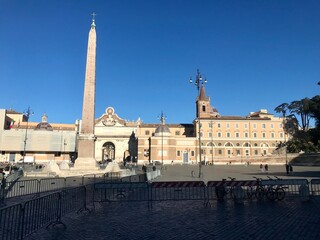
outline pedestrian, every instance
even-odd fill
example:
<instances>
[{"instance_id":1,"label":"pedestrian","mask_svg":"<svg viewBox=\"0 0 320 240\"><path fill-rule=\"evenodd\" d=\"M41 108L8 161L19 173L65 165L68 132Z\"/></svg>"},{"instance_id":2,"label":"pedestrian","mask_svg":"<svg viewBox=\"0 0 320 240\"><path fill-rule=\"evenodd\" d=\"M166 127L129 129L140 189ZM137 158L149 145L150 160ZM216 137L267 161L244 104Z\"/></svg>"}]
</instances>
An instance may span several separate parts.
<instances>
[{"instance_id":1,"label":"pedestrian","mask_svg":"<svg viewBox=\"0 0 320 240\"><path fill-rule=\"evenodd\" d=\"M265 164L265 171L268 172L268 164Z\"/></svg>"},{"instance_id":2,"label":"pedestrian","mask_svg":"<svg viewBox=\"0 0 320 240\"><path fill-rule=\"evenodd\" d=\"M264 165L260 164L260 171L263 172L264 170L263 171L263 166Z\"/></svg>"},{"instance_id":3,"label":"pedestrian","mask_svg":"<svg viewBox=\"0 0 320 240\"><path fill-rule=\"evenodd\" d=\"M142 170L145 174L147 171L147 166L146 168L145 163L142 167Z\"/></svg>"},{"instance_id":4,"label":"pedestrian","mask_svg":"<svg viewBox=\"0 0 320 240\"><path fill-rule=\"evenodd\" d=\"M292 173L293 172L293 168L291 164L289 167L290 173Z\"/></svg>"},{"instance_id":5,"label":"pedestrian","mask_svg":"<svg viewBox=\"0 0 320 240\"><path fill-rule=\"evenodd\" d=\"M289 166L286 162L285 168L286 166L286 172L288 176L289 174Z\"/></svg>"}]
</instances>

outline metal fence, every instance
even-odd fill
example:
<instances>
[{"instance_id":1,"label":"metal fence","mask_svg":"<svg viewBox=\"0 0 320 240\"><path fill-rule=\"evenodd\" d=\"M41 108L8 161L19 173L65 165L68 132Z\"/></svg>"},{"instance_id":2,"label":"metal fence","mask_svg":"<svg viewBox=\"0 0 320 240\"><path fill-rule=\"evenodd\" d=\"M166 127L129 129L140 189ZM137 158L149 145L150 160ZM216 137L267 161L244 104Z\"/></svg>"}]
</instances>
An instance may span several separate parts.
<instances>
[{"instance_id":1,"label":"metal fence","mask_svg":"<svg viewBox=\"0 0 320 240\"><path fill-rule=\"evenodd\" d=\"M67 189L63 191L54 193L28 201L22 204L19 204L5 208L0 209L0 239L7 240L11 240L22 239L41 228L59 225L66 227L62 221L62 217L71 212L87 209L86 200L87 195L85 186Z\"/></svg>"},{"instance_id":2,"label":"metal fence","mask_svg":"<svg viewBox=\"0 0 320 240\"><path fill-rule=\"evenodd\" d=\"M236 200L240 198L247 200L258 199L253 197L248 194L257 194L259 186L266 189L275 189L279 186L283 187L285 192L285 198L295 198L304 200L308 200L313 198L320 199L320 179L314 179L309 182L307 180L301 179L254 181L211 181L206 184L201 181L155 182L150 183L146 182L129 182L125 181L121 182L94 182L94 175L88 175L83 180L82 185L84 182L89 183L85 186L69 188L40 197L31 200L24 203L0 209L0 239L6 240L17 239L22 239L41 228L46 226L49 227L59 225L66 227L61 218L71 212L88 210L88 204L94 206L94 202L146 202L150 208L154 202L169 201L197 201L202 202L206 205L213 200L219 200L219 194L217 189L222 189L229 192L225 194L223 199L231 199ZM62 186L60 180L56 182L47 180L43 181L44 185L43 189L48 190L50 186ZM29 194L33 191L26 190L26 180L18 185L22 192ZM71 184L80 184L78 180L74 181L71 178L66 180Z\"/></svg>"},{"instance_id":3,"label":"metal fence","mask_svg":"<svg viewBox=\"0 0 320 240\"><path fill-rule=\"evenodd\" d=\"M11 182L7 181L4 186L0 190L0 200L5 200L11 198L24 196L31 195L35 195L39 196L41 192L44 193L61 190L62 189L88 185L89 184L93 184L97 182L122 182L120 181L137 182L146 181L145 174L138 175L132 176L127 176L123 178L117 178L117 177L104 174L90 174L77 177L55 178L47 178L39 180L38 179L28 180L20 180Z\"/></svg>"}]
</instances>

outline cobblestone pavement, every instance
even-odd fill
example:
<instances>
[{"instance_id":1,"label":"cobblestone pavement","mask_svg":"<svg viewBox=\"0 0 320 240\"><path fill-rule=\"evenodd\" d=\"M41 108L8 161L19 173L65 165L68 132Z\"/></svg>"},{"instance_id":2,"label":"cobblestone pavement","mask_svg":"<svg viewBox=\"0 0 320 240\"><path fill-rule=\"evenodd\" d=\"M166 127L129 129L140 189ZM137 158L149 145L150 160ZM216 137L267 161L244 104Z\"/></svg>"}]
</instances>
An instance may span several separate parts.
<instances>
[{"instance_id":1,"label":"cobblestone pavement","mask_svg":"<svg viewBox=\"0 0 320 240\"><path fill-rule=\"evenodd\" d=\"M172 239L274 239L288 239L292 240L301 239L320 239L320 220L319 216L320 210L319 202L311 202L303 203L299 201L292 200L280 202L246 202L242 205L236 205L231 202L212 202L210 207L205 207L202 202L189 201L181 202L158 202L154 204L152 209L148 209L147 203L108 203L98 204L95 210L90 213L73 214L63 218L63 222L67 225L67 229L57 226L48 230L43 229L25 238L29 240L54 239L75 239L79 240L102 239L153 239L157 240Z\"/></svg>"}]
</instances>

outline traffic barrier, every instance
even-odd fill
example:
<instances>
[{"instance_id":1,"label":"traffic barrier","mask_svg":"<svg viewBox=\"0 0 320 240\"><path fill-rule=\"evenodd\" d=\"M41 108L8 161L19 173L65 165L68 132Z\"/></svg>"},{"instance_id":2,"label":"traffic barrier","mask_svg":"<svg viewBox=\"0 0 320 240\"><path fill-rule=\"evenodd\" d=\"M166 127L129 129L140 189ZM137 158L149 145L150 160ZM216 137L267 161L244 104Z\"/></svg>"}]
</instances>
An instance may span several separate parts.
<instances>
[{"instance_id":1,"label":"traffic barrier","mask_svg":"<svg viewBox=\"0 0 320 240\"><path fill-rule=\"evenodd\" d=\"M223 201L225 199L232 199L241 202L245 199L247 199L251 197L250 193L254 190L257 185L257 181L255 180L232 181L228 181L224 180L226 181L209 181L207 184L207 197L208 201L215 200Z\"/></svg>"},{"instance_id":2,"label":"traffic barrier","mask_svg":"<svg viewBox=\"0 0 320 240\"><path fill-rule=\"evenodd\" d=\"M25 203L22 210L23 214L21 221L21 239L29 235L37 230L42 227L46 226L57 219L59 215L59 193L55 193L42 197L34 199Z\"/></svg>"},{"instance_id":3,"label":"traffic barrier","mask_svg":"<svg viewBox=\"0 0 320 240\"><path fill-rule=\"evenodd\" d=\"M98 181L102 179L98 177L94 174L86 174L88 175L83 175L82 180L82 185L86 186L85 185L96 183L95 182L97 179Z\"/></svg>"},{"instance_id":4,"label":"traffic barrier","mask_svg":"<svg viewBox=\"0 0 320 240\"><path fill-rule=\"evenodd\" d=\"M150 181L156 178L161 175L161 174L160 170L156 170L154 171L150 171L146 173L147 177L147 181Z\"/></svg>"},{"instance_id":5,"label":"traffic barrier","mask_svg":"<svg viewBox=\"0 0 320 240\"><path fill-rule=\"evenodd\" d=\"M145 182L113 182L109 183L94 183L94 202L126 202L145 201L149 201L149 185Z\"/></svg>"},{"instance_id":6,"label":"traffic barrier","mask_svg":"<svg viewBox=\"0 0 320 240\"><path fill-rule=\"evenodd\" d=\"M310 183L311 183L311 188L312 196L315 197L319 197L320 195L320 179L312 179Z\"/></svg>"},{"instance_id":7,"label":"traffic barrier","mask_svg":"<svg viewBox=\"0 0 320 240\"><path fill-rule=\"evenodd\" d=\"M76 188L71 188L58 192L54 193L28 201L23 204L19 204L12 206L0 209L0 240L9 240L22 239L36 231L40 228L47 226L47 227L59 225L66 226L62 221L62 217L73 211L88 210L86 206L87 193L85 187L80 187Z\"/></svg>"},{"instance_id":8,"label":"traffic barrier","mask_svg":"<svg viewBox=\"0 0 320 240\"><path fill-rule=\"evenodd\" d=\"M75 187L82 186L83 184L83 177L81 176L77 177L66 177L65 180L65 187Z\"/></svg>"},{"instance_id":9,"label":"traffic barrier","mask_svg":"<svg viewBox=\"0 0 320 240\"><path fill-rule=\"evenodd\" d=\"M304 189L302 193L301 190L301 186L305 186L309 189L308 183L308 179L272 179L270 180L263 180L261 181L261 185L266 186L270 186L274 189L278 189L276 188L279 187L283 189L285 193L285 198L305 198L307 193L306 188L302 187Z\"/></svg>"},{"instance_id":10,"label":"traffic barrier","mask_svg":"<svg viewBox=\"0 0 320 240\"><path fill-rule=\"evenodd\" d=\"M46 192L50 191L59 190L65 188L65 179L63 178L50 178L46 179L41 179L40 181L39 192Z\"/></svg>"},{"instance_id":11,"label":"traffic barrier","mask_svg":"<svg viewBox=\"0 0 320 240\"><path fill-rule=\"evenodd\" d=\"M7 185L6 188L5 192L6 192L5 198L10 198L35 194L39 192L39 181L35 179L33 180L22 180L14 182L7 182L6 185Z\"/></svg>"},{"instance_id":12,"label":"traffic barrier","mask_svg":"<svg viewBox=\"0 0 320 240\"><path fill-rule=\"evenodd\" d=\"M150 186L151 186L151 205L152 207L152 202L157 201L177 201L194 200L198 200L206 202L206 187L203 181L178 181L174 182L152 182Z\"/></svg>"},{"instance_id":13,"label":"traffic barrier","mask_svg":"<svg viewBox=\"0 0 320 240\"><path fill-rule=\"evenodd\" d=\"M2 209L0 209L0 239L5 240L10 240L21 239L20 236L20 231L22 215L23 213L21 204L16 205L12 206Z\"/></svg>"}]
</instances>

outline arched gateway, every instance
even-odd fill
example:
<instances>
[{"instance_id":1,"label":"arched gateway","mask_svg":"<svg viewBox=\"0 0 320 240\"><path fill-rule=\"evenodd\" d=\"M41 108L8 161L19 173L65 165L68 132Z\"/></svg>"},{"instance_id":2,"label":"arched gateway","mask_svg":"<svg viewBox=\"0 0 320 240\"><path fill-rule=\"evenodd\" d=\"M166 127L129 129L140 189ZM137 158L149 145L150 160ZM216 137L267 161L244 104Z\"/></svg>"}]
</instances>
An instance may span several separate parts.
<instances>
[{"instance_id":1,"label":"arched gateway","mask_svg":"<svg viewBox=\"0 0 320 240\"><path fill-rule=\"evenodd\" d=\"M102 149L102 158L104 161L111 160L115 160L115 145L111 142L107 142L103 144Z\"/></svg>"}]
</instances>

